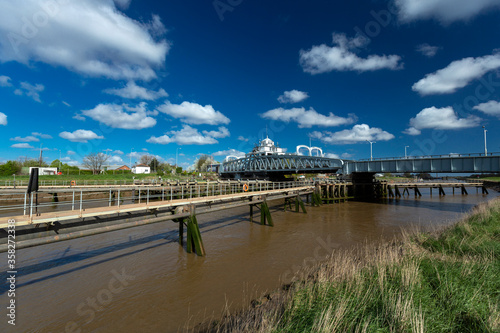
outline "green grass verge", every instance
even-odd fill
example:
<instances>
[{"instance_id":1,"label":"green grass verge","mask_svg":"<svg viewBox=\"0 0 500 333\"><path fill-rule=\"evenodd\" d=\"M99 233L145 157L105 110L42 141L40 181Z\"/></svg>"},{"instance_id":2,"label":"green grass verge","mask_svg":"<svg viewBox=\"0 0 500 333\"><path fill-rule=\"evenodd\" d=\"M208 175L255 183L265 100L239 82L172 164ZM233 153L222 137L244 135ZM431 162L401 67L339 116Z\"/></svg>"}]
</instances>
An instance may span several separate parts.
<instances>
[{"instance_id":1,"label":"green grass verge","mask_svg":"<svg viewBox=\"0 0 500 333\"><path fill-rule=\"evenodd\" d=\"M495 200L478 208L464 220L445 230L437 233L405 235L404 240L366 248L351 252L336 253L326 262L306 274L307 278L294 282L291 288L281 300L214 323L211 328L201 330L216 332L234 331L285 332L500 332L500 200Z\"/></svg>"}]
</instances>

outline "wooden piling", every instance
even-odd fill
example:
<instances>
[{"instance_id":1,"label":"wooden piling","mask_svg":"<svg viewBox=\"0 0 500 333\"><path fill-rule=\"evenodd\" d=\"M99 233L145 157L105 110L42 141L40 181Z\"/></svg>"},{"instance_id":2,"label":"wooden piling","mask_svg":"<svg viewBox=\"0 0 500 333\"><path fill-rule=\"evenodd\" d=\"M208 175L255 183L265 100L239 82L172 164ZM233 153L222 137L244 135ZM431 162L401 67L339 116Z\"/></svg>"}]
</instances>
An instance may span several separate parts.
<instances>
[{"instance_id":1,"label":"wooden piling","mask_svg":"<svg viewBox=\"0 0 500 333\"><path fill-rule=\"evenodd\" d=\"M444 197L445 193L444 190L440 184L438 188L439 190L439 195L443 195Z\"/></svg>"},{"instance_id":2,"label":"wooden piling","mask_svg":"<svg viewBox=\"0 0 500 333\"><path fill-rule=\"evenodd\" d=\"M461 188L462 195L468 195L468 193L464 185L462 185Z\"/></svg>"}]
</instances>

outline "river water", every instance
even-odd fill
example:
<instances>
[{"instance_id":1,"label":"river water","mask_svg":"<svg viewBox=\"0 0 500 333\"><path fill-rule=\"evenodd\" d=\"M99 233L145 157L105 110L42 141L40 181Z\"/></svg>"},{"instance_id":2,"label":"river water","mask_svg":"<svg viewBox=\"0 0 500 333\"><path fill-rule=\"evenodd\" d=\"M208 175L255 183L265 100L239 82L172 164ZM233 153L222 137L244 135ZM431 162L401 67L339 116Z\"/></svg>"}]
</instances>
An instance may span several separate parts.
<instances>
[{"instance_id":1,"label":"river water","mask_svg":"<svg viewBox=\"0 0 500 333\"><path fill-rule=\"evenodd\" d=\"M351 247L365 242L372 242L400 234L401 230L416 225L426 229L449 224L478 203L494 198L498 192L485 196L469 188L469 196L451 195L451 189L445 197L430 196L428 190L422 190L424 196L418 199L412 196L383 203L350 202L316 207L307 206L308 214L282 211L283 206L277 201L271 210L275 227L260 226L258 213L253 224L248 221L248 208L241 208L198 216L198 221L207 253L206 258L188 254L177 243L177 224L168 222L109 233L17 251L16 310L16 327L7 324L8 284L3 284L0 290L1 317L0 332L172 332L183 331L214 315L218 317L226 306L235 311L248 305L252 299L289 281L298 267L316 264L334 249ZM2 264L2 281L6 278L7 255L3 252L0 256Z\"/></svg>"}]
</instances>

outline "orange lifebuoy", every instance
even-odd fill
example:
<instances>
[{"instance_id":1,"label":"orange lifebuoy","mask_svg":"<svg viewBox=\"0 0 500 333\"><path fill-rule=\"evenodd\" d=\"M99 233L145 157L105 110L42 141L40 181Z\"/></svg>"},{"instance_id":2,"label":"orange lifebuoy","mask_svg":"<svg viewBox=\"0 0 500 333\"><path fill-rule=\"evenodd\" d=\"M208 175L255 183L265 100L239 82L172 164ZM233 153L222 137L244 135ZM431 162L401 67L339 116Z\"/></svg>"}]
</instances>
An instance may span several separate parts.
<instances>
[{"instance_id":1,"label":"orange lifebuoy","mask_svg":"<svg viewBox=\"0 0 500 333\"><path fill-rule=\"evenodd\" d=\"M71 186L75 186L76 185L76 181L74 180L71 181Z\"/></svg>"},{"instance_id":2,"label":"orange lifebuoy","mask_svg":"<svg viewBox=\"0 0 500 333\"><path fill-rule=\"evenodd\" d=\"M247 184L244 184L243 187L243 191L247 192L249 188Z\"/></svg>"}]
</instances>

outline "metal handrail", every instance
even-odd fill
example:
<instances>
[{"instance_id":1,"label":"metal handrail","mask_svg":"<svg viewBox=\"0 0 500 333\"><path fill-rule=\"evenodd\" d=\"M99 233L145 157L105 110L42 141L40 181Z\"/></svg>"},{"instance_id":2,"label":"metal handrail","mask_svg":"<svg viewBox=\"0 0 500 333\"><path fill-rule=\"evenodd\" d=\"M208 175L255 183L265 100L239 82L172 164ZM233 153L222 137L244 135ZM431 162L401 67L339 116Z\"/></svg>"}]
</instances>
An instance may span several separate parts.
<instances>
[{"instance_id":1,"label":"metal handrail","mask_svg":"<svg viewBox=\"0 0 500 333\"><path fill-rule=\"evenodd\" d=\"M87 190L80 188L62 188L55 190L46 189L38 192L42 196L37 206L24 192L0 192L0 196L10 196L6 199L0 197L0 213L9 212L11 216L22 215L33 216L38 209L38 215L48 212L72 210L77 211L82 211L89 207L95 208L115 205L119 206L125 202L148 203L152 201L171 201L175 199L183 199L249 192L255 192L309 186L313 185L312 180L303 180L304 181L280 182L256 181L249 182L241 181L219 182L209 182L197 184L192 184L142 187L138 188L127 188L113 187L100 190L95 188ZM53 196L57 190L57 197L64 200L56 202L47 202L47 197ZM23 202L18 204L2 205L2 201ZM134 191L131 195L123 196L124 191ZM245 184L249 185L247 191L242 188ZM137 190L137 195L133 195Z\"/></svg>"},{"instance_id":2,"label":"metal handrail","mask_svg":"<svg viewBox=\"0 0 500 333\"><path fill-rule=\"evenodd\" d=\"M481 157L496 156L500 156L500 152L493 152L486 155L482 153L455 154L453 153L448 154L434 155L413 156L401 157L388 157L368 159L353 160L345 161L346 162L363 162L393 160L398 160L427 159L438 158L461 157Z\"/></svg>"}]
</instances>

